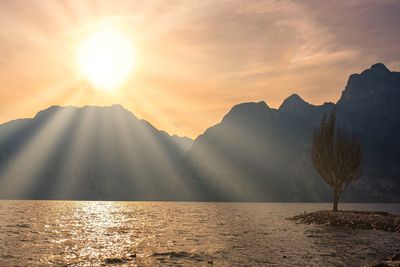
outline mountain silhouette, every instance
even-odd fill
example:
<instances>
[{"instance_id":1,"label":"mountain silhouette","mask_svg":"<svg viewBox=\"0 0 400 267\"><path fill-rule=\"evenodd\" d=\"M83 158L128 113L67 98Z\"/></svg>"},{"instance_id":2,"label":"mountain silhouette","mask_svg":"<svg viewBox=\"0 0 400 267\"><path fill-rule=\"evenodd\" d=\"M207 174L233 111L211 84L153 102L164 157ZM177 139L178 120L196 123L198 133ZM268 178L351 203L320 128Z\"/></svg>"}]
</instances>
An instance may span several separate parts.
<instances>
[{"instance_id":1,"label":"mountain silhouette","mask_svg":"<svg viewBox=\"0 0 400 267\"><path fill-rule=\"evenodd\" d=\"M296 94L289 96L278 109L270 108L264 101L238 104L231 109L218 124L209 128L194 141L184 137L172 136L153 127L149 122L140 119L119 105L104 107L86 106L82 108L53 106L40 112L32 119L19 119L0 125L0 199L80 199L103 200L178 200L201 201L330 201L331 191L314 170L310 158L311 134L326 113L336 108L339 125L349 131L357 134L363 143L363 176L346 190L343 196L344 201L359 202L381 202L400 201L400 108L400 73L391 71L379 62L359 74L352 74L337 103L326 103L318 106L308 103Z\"/></svg>"},{"instance_id":2,"label":"mountain silhouette","mask_svg":"<svg viewBox=\"0 0 400 267\"><path fill-rule=\"evenodd\" d=\"M120 105L114 105L110 107L95 107L87 106L82 108L53 106L40 112L32 119L25 119L13 121L0 126L0 198L57 199L96 199L100 200L157 199L163 199L169 197L172 193L168 190L174 190L167 179L175 175L179 162L192 143L192 139L173 136L158 130L146 121L139 119Z\"/></svg>"},{"instance_id":3,"label":"mountain silhouette","mask_svg":"<svg viewBox=\"0 0 400 267\"><path fill-rule=\"evenodd\" d=\"M351 75L339 101L335 104L328 103L318 106L307 103L299 95L294 94L287 98L278 109L269 108L265 102L239 104L231 109L220 123L208 129L196 139L192 147L186 154L181 167L181 173L193 188L200 188L204 194L197 196L199 200L240 201L327 201L331 198L329 189L313 169L310 157L311 134L314 128L320 121L324 113L336 108L338 115L338 123L349 131L359 135L364 145L363 177L349 188L342 198L346 201L400 201L400 162L398 154L400 150L400 111L398 107L400 100L400 73L389 71L384 64L378 63L359 74Z\"/></svg>"}]
</instances>

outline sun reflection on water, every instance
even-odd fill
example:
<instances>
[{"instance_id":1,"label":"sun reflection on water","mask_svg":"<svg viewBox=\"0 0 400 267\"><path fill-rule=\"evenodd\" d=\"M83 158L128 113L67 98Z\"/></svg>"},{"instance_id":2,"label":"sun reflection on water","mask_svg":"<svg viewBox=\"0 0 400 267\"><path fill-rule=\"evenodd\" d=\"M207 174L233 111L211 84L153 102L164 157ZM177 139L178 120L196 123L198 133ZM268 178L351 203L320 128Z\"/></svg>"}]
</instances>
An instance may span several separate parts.
<instances>
[{"instance_id":1,"label":"sun reflection on water","mask_svg":"<svg viewBox=\"0 0 400 267\"><path fill-rule=\"evenodd\" d=\"M74 251L77 253L77 257L81 259L90 260L102 258L109 258L122 253L122 248L118 244L122 242L126 245L130 245L130 238L125 235L129 232L124 232L123 229L127 219L122 210L124 203L88 201L90 202L78 202L76 207L74 216L75 226L72 232L72 238L74 241L82 244L78 250L74 247L66 247L66 253Z\"/></svg>"},{"instance_id":2,"label":"sun reflection on water","mask_svg":"<svg viewBox=\"0 0 400 267\"><path fill-rule=\"evenodd\" d=\"M285 219L298 213L300 207L304 208L304 204L260 203L184 203L162 202L96 202L74 201L0 201L0 266L177 266L207 266L209 261L215 266L248 265L252 266L269 265L294 265L298 266L311 265L319 266L354 265L360 266L371 261L378 255L389 255L399 250L400 236L388 232L339 230L329 231L310 225L297 224ZM327 208L327 204L307 204L307 209L311 211ZM377 210L383 207L363 203L363 208ZM393 204L393 211L399 213L400 208L399 204ZM348 204L347 209L353 209L355 204ZM286 238L289 232L292 238ZM377 244L372 249L370 244ZM283 260L282 255L288 256Z\"/></svg>"}]
</instances>

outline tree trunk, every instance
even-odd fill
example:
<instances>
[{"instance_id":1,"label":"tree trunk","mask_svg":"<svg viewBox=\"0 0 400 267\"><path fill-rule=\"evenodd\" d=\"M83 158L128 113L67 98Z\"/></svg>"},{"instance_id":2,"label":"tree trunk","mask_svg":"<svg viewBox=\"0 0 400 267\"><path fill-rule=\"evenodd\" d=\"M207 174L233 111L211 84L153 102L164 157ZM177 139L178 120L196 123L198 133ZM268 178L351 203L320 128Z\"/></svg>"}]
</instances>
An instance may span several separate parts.
<instances>
[{"instance_id":1,"label":"tree trunk","mask_svg":"<svg viewBox=\"0 0 400 267\"><path fill-rule=\"evenodd\" d=\"M340 191L336 188L334 188L333 193L333 211L337 211L338 209L339 192Z\"/></svg>"},{"instance_id":2,"label":"tree trunk","mask_svg":"<svg viewBox=\"0 0 400 267\"><path fill-rule=\"evenodd\" d=\"M333 211L337 211L338 209L338 203L337 199L334 199L333 204Z\"/></svg>"}]
</instances>

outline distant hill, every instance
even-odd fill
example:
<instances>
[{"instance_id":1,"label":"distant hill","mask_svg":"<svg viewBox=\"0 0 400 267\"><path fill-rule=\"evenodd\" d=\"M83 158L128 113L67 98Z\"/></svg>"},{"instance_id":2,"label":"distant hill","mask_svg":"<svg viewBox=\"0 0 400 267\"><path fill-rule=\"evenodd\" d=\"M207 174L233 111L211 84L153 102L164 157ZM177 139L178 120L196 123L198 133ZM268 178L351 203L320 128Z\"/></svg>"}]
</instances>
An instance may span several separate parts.
<instances>
[{"instance_id":1,"label":"distant hill","mask_svg":"<svg viewBox=\"0 0 400 267\"><path fill-rule=\"evenodd\" d=\"M310 158L310 145L312 129L318 124L324 113L336 107L340 124L351 132L358 133L364 144L363 178L350 187L342 198L348 201L400 201L400 107L400 73L390 71L384 65L379 63L359 74L351 75L339 101L335 104L329 103L319 106L311 105L295 94L286 99L278 109L269 108L265 102L240 104L232 108L220 123L208 129L196 139L192 147L185 156L181 166L181 174L192 188L199 188L196 198L200 200L277 201L326 201L330 199L330 190L313 169Z\"/></svg>"},{"instance_id":2,"label":"distant hill","mask_svg":"<svg viewBox=\"0 0 400 267\"><path fill-rule=\"evenodd\" d=\"M116 105L109 107L95 107L87 106L82 108L53 106L40 112L32 119L21 119L0 125L0 198L47 199L78 199L121 200L135 199L140 200L169 198L176 188L172 188L169 180L176 175L177 167L184 154L192 144L192 139L173 136L158 130L146 121L139 119L121 106Z\"/></svg>"}]
</instances>

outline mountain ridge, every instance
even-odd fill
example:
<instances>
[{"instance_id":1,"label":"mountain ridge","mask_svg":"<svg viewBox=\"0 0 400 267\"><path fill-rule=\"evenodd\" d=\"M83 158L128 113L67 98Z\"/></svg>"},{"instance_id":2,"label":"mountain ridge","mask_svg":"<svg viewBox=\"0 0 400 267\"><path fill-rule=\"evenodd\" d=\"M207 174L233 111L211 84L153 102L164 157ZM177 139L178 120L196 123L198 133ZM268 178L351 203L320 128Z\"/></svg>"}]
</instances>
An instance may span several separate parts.
<instances>
[{"instance_id":1,"label":"mountain ridge","mask_svg":"<svg viewBox=\"0 0 400 267\"><path fill-rule=\"evenodd\" d=\"M172 136L165 132L157 129L147 121L139 119L119 104L107 107L97 107L89 106L80 108L71 106L66 107L52 106L37 113L33 118L10 122L0 126L0 198L45 199L69 199L124 200L135 199L140 200L151 199L157 196L162 199L170 196L173 189L168 186L168 179L162 180L164 176L170 177L174 174L182 157L192 143L191 139Z\"/></svg>"},{"instance_id":2,"label":"mountain ridge","mask_svg":"<svg viewBox=\"0 0 400 267\"><path fill-rule=\"evenodd\" d=\"M350 186L343 196L344 201L364 201L387 202L400 201L400 169L397 153L400 149L400 112L397 107L400 97L400 74L387 69L381 62L358 74L352 74L336 104L329 102L319 105L308 103L297 94L293 94L286 98L278 108L271 108L265 101L240 103L232 107L217 124L208 128L194 140L170 134L155 127L118 104L103 107L86 105L81 107L55 105L40 111L33 118L13 120L0 125L0 198L126 200L251 201L330 201L330 190L314 170L309 155L312 130L320 121L323 115L335 108L338 114L338 124L359 135L363 142L365 150L362 179Z\"/></svg>"},{"instance_id":3,"label":"mountain ridge","mask_svg":"<svg viewBox=\"0 0 400 267\"><path fill-rule=\"evenodd\" d=\"M279 109L270 109L267 104L261 105L255 102L245 104L246 109L231 108L237 112L228 123L224 120L210 128L194 142L191 148L185 155L181 170L182 174L196 186L201 185L207 193L204 198L226 201L232 200L245 201L249 200L260 201L329 201L330 192L327 186L313 169L309 154L312 131L325 113L336 107L338 115L338 124L359 135L364 144L365 151L363 169L364 177L350 187L342 198L346 201L384 201L400 201L400 168L396 157L400 144L395 133L400 133L400 112L394 105L400 101L400 89L399 73L390 71L381 62L358 74L350 75L346 87L336 104L328 102L318 106L306 102L298 94L293 94L284 100ZM362 92L380 93L382 100L365 101ZM251 186L258 190L243 194L235 187ZM230 171L226 166L239 166L242 173ZM220 197L227 191L236 193L235 199L230 196ZM254 114L268 114L271 116L254 116ZM224 183L219 181L230 181Z\"/></svg>"}]
</instances>

